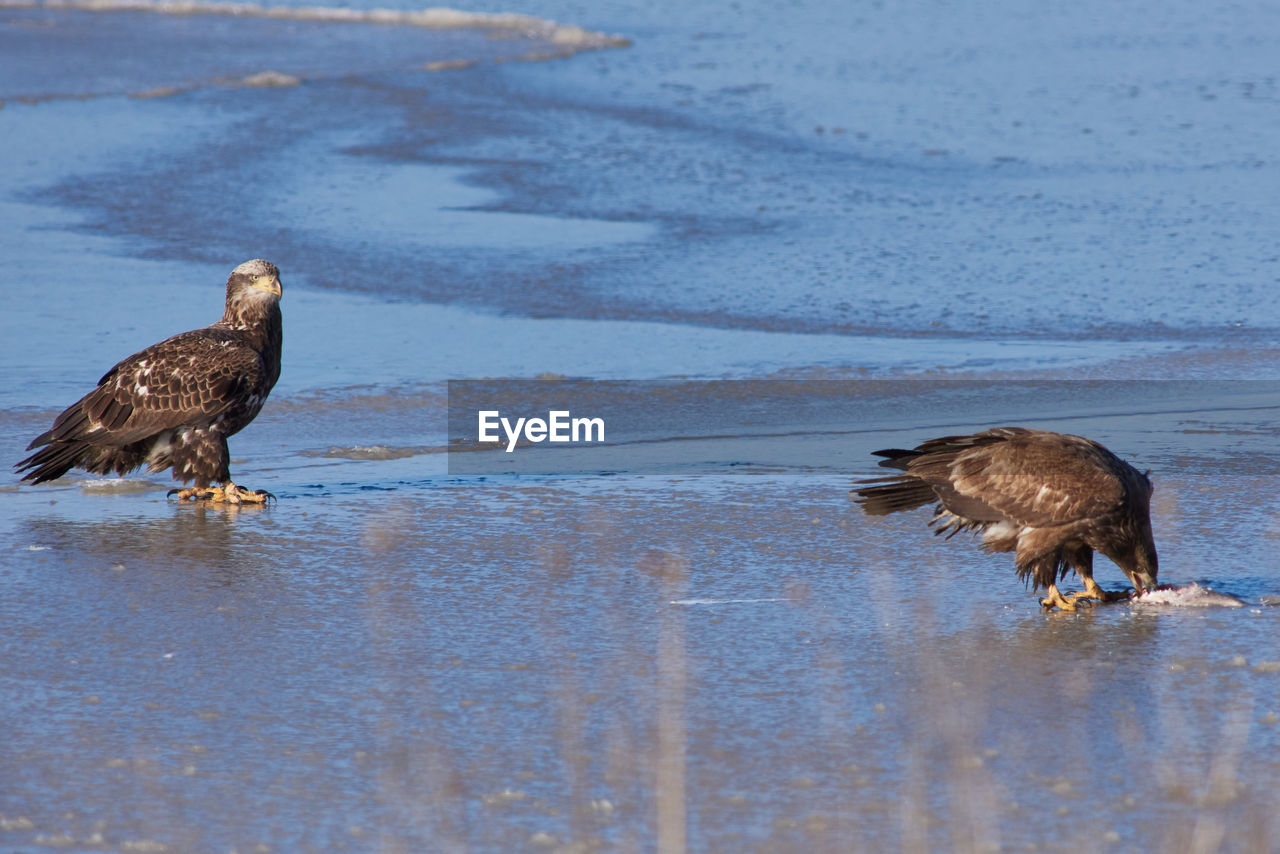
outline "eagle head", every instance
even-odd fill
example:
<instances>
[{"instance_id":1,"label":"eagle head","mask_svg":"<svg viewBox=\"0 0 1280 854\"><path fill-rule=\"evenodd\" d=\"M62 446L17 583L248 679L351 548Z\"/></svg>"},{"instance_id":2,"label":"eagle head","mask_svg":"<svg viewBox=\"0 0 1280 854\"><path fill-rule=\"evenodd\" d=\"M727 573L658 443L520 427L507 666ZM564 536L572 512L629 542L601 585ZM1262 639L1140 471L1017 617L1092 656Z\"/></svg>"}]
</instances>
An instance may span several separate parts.
<instances>
[{"instance_id":1,"label":"eagle head","mask_svg":"<svg viewBox=\"0 0 1280 854\"><path fill-rule=\"evenodd\" d=\"M1158 575L1158 558L1150 521L1150 502L1153 492L1153 486L1148 473L1142 473L1139 487L1133 490L1134 521L1136 530L1133 538L1133 550L1131 560L1121 565L1132 582L1138 594L1155 589Z\"/></svg>"},{"instance_id":2,"label":"eagle head","mask_svg":"<svg viewBox=\"0 0 1280 854\"><path fill-rule=\"evenodd\" d=\"M225 308L223 322L232 327L241 329L255 327L270 317L276 317L278 326L279 309L278 305L282 292L279 270L273 263L260 259L254 259L241 264L233 270L227 282Z\"/></svg>"},{"instance_id":3,"label":"eagle head","mask_svg":"<svg viewBox=\"0 0 1280 854\"><path fill-rule=\"evenodd\" d=\"M1158 557L1148 522L1145 532L1145 536L1141 537L1134 548L1134 553L1131 570L1128 566L1121 566L1126 569L1136 590L1140 594L1146 590L1152 590L1156 588L1158 573Z\"/></svg>"},{"instance_id":4,"label":"eagle head","mask_svg":"<svg viewBox=\"0 0 1280 854\"><path fill-rule=\"evenodd\" d=\"M1158 574L1158 558L1150 522L1144 506L1141 513L1136 514L1130 524L1117 529L1118 539L1112 540L1110 549L1100 549L1122 569L1133 585L1137 594L1156 589Z\"/></svg>"},{"instance_id":5,"label":"eagle head","mask_svg":"<svg viewBox=\"0 0 1280 854\"><path fill-rule=\"evenodd\" d=\"M262 259L255 259L242 263L232 271L227 284L227 298L229 303L234 298L238 300L247 297L261 298L266 297L278 300L282 294L282 287L278 268L274 264Z\"/></svg>"}]
</instances>

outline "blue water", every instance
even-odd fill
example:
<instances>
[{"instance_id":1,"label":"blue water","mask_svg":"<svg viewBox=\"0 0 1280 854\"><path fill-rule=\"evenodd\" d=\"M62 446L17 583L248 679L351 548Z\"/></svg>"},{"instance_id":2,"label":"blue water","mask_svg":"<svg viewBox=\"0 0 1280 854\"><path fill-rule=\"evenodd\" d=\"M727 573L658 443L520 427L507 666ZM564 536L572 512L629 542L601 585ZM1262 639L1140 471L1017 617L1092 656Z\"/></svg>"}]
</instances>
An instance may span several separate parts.
<instances>
[{"instance_id":1,"label":"blue water","mask_svg":"<svg viewBox=\"0 0 1280 854\"><path fill-rule=\"evenodd\" d=\"M996 338L1054 337L1260 343L1272 340L1278 318L1267 295L1276 281L1271 140L1275 136L1274 11L1262 4L1217 15L1211 8L1150 5L1034 15L995 3L979 12L920 7L883 10L812 3L777 9L654 8L639 18L624 8L551 6L538 14L634 36L636 44L543 63L483 61L465 72L366 71L358 60L407 28L344 25L352 49L332 55L330 72L296 86L261 90L209 84L182 97L111 103L120 118L103 129L99 104L77 103L69 119L10 101L9 135L37 139L46 123L68 123L52 174L13 176L29 199L73 206L93 233L116 235L140 253L229 266L260 246L303 283L525 315L652 320L718 327ZM243 69L272 70L327 44L300 20L288 43L235 54ZM175 16L134 15L133 28L160 28ZM157 65L183 47L156 37ZM458 36L414 29L408 35L425 42ZM146 92L163 81L128 82L116 89ZM101 32L87 47L108 50L112 29ZM441 189L448 177L475 187Z\"/></svg>"},{"instance_id":2,"label":"blue water","mask_svg":"<svg viewBox=\"0 0 1280 854\"><path fill-rule=\"evenodd\" d=\"M119 357L219 316L226 272L246 258L268 257L284 271L285 370L261 417L230 443L236 477L281 496L273 508L204 508L165 502L166 474L0 487L0 718L0 850L687 851L1273 850L1280 704L1272 401L1231 380L1275 380L1277 264L1280 13L1268 3L976 4L547 2L513 10L538 17L432 30L357 2L345 23L306 11L219 16L0 5L0 458L8 461ZM1240 609L1110 608L1045 616L1003 556L928 534L926 512L868 521L848 504L849 478L873 471L869 450L1019 419L1096 437L1153 473L1162 582L1202 582L1247 601ZM705 378L750 380L786 380L804 400L728 426L744 435L782 423L767 460L735 437L715 451L756 476L457 476L447 466L447 381L466 377ZM907 376L919 387L878 386L865 424L823 382ZM1098 406L1072 389L1081 376L1151 380ZM687 401L694 432L721 429L716 396ZM631 439L668 446L676 439L660 417L631 424ZM991 392L955 394L955 377L981 377ZM786 477L784 450L817 474ZM1099 557L1098 581L1117 588L1121 574Z\"/></svg>"}]
</instances>

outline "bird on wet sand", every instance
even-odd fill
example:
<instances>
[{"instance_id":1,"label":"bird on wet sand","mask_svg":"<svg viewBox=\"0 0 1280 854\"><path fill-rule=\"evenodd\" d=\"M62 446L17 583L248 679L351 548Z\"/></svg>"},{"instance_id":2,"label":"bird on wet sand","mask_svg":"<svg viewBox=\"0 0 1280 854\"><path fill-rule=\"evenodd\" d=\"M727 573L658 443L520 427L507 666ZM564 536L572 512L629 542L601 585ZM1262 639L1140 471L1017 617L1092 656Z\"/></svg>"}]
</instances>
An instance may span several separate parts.
<instances>
[{"instance_id":1,"label":"bird on wet sand","mask_svg":"<svg viewBox=\"0 0 1280 854\"><path fill-rule=\"evenodd\" d=\"M1151 480L1095 441L1074 435L1015 427L999 427L970 435L950 436L929 440L910 450L890 449L873 452L884 459L878 465L897 470L894 474L858 482L852 492L855 501L873 517L935 504L931 524L936 534L951 536L961 531L980 532L982 547L989 552L1014 552L1017 576L1047 593L1041 604L1047 609L1075 610L1081 601L1107 602L1127 598L1128 594L1104 591L1093 579L1092 555L1098 551L1117 564L1140 594L1155 587L1159 567L1150 521ZM1082 579L1085 590L1063 595L1057 585L1071 570Z\"/></svg>"},{"instance_id":2,"label":"bird on wet sand","mask_svg":"<svg viewBox=\"0 0 1280 854\"><path fill-rule=\"evenodd\" d=\"M280 375L282 342L281 285L279 270L271 263L257 258L235 267L227 282L223 318L210 326L173 336L124 359L103 375L95 388L56 417L51 428L31 442L27 450L40 449L14 466L25 473L22 479L36 484L58 478L74 467L98 474L125 474L144 465L153 473L172 468L174 480L195 485L169 492L180 500L263 504L275 498L268 491L245 489L231 481L227 440L255 419Z\"/></svg>"}]
</instances>

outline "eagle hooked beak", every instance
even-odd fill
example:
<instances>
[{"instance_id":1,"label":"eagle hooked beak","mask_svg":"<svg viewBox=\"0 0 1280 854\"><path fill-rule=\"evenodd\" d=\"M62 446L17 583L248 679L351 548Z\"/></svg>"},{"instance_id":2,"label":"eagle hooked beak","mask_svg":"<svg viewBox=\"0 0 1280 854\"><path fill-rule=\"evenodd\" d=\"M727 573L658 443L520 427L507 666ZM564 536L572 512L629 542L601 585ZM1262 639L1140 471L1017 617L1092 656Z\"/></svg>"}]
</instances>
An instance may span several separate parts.
<instances>
[{"instance_id":1,"label":"eagle hooked beak","mask_svg":"<svg viewBox=\"0 0 1280 854\"><path fill-rule=\"evenodd\" d=\"M1148 591L1155 590L1157 586L1156 580L1150 572L1136 572L1129 576L1135 589L1134 596L1140 596Z\"/></svg>"},{"instance_id":2,"label":"eagle hooked beak","mask_svg":"<svg viewBox=\"0 0 1280 854\"><path fill-rule=\"evenodd\" d=\"M282 296L282 288L278 277L271 277L261 276L255 278L251 287L274 295L278 297Z\"/></svg>"}]
</instances>

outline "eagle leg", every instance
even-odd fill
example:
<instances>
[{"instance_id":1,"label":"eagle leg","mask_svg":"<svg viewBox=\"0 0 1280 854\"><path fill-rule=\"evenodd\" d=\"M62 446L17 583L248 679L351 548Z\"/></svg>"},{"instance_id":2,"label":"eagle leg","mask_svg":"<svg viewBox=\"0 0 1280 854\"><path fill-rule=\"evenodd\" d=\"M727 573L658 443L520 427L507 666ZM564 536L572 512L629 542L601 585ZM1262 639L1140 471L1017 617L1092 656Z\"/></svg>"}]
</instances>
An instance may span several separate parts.
<instances>
[{"instance_id":1,"label":"eagle leg","mask_svg":"<svg viewBox=\"0 0 1280 854\"><path fill-rule=\"evenodd\" d=\"M192 500L199 500L210 497L211 489L208 487L189 487L180 489L177 488L169 490L167 494L167 498L174 498L179 501Z\"/></svg>"},{"instance_id":2,"label":"eagle leg","mask_svg":"<svg viewBox=\"0 0 1280 854\"><path fill-rule=\"evenodd\" d=\"M1046 612L1056 607L1064 611L1073 611L1077 610L1075 602L1076 595L1065 596L1058 590L1056 584L1050 584L1047 589L1047 596L1039 601Z\"/></svg>"},{"instance_id":3,"label":"eagle leg","mask_svg":"<svg viewBox=\"0 0 1280 854\"><path fill-rule=\"evenodd\" d=\"M243 504L241 503L266 504L277 499L274 495L264 490L248 490L229 481L224 486L210 487L195 487L170 490L168 495L179 500L208 501L216 503Z\"/></svg>"},{"instance_id":4,"label":"eagle leg","mask_svg":"<svg viewBox=\"0 0 1280 854\"><path fill-rule=\"evenodd\" d=\"M265 505L277 499L273 494L264 490L250 490L228 481L222 489L215 489L214 493L221 493L221 497L216 496L211 499L216 502L222 501L234 504L248 503Z\"/></svg>"},{"instance_id":5,"label":"eagle leg","mask_svg":"<svg viewBox=\"0 0 1280 854\"><path fill-rule=\"evenodd\" d=\"M1074 604L1080 600L1093 600L1104 603L1120 601L1128 598L1128 593L1120 591L1114 592L1104 590L1089 576L1084 576L1085 591L1070 594L1066 597Z\"/></svg>"}]
</instances>

